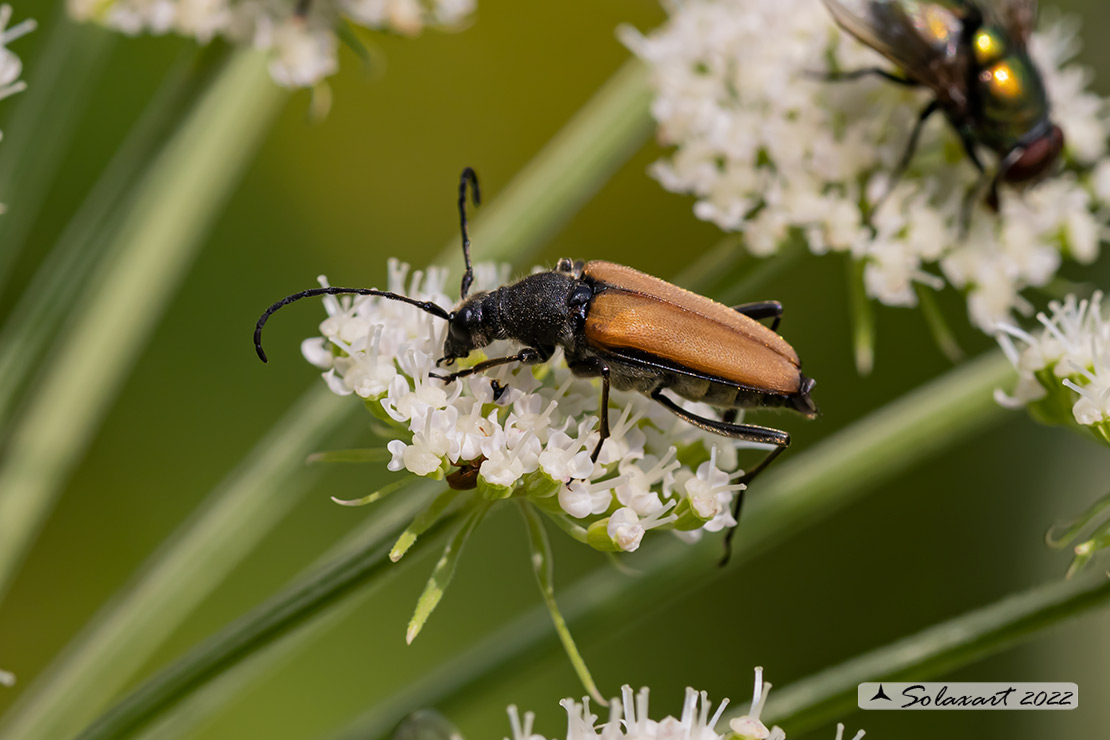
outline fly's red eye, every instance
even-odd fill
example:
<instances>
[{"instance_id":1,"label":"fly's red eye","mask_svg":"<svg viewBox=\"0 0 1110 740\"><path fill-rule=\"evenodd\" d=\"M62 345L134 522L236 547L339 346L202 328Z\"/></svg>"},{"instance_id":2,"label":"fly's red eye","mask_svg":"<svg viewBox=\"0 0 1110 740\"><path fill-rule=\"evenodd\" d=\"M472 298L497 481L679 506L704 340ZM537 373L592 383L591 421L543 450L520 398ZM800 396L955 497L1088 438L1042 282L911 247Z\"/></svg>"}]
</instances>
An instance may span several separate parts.
<instances>
[{"instance_id":1,"label":"fly's red eye","mask_svg":"<svg viewBox=\"0 0 1110 740\"><path fill-rule=\"evenodd\" d=\"M1004 177L1006 181L1013 183L1024 182L1037 179L1044 175L1049 173L1061 155L1064 144L1064 134L1058 126L1053 125L1050 131L1045 135L1035 140L1023 149L1020 155L1006 170Z\"/></svg>"}]
</instances>

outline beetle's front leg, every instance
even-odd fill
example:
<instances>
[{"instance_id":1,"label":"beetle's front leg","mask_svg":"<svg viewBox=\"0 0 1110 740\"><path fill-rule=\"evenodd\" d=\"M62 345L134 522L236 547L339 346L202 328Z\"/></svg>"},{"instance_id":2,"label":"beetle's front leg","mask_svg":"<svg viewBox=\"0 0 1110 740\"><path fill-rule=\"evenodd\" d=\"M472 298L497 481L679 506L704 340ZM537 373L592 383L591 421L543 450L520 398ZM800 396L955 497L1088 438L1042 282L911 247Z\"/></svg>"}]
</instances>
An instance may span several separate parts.
<instances>
[{"instance_id":1,"label":"beetle's front leg","mask_svg":"<svg viewBox=\"0 0 1110 740\"><path fill-rule=\"evenodd\" d=\"M601 377L602 381L601 399L599 412L600 422L600 438L591 455L591 461L596 463L605 440L610 436L609 413L609 399L611 382L609 365L603 360L597 357L587 357L572 364L568 362L569 369L575 374L582 377Z\"/></svg>"},{"instance_id":2,"label":"beetle's front leg","mask_svg":"<svg viewBox=\"0 0 1110 740\"><path fill-rule=\"evenodd\" d=\"M485 371L502 365L517 362L524 364L536 364L546 361L550 355L546 355L536 348L524 348L515 355L499 358L489 359L472 366L445 376L434 373L428 375L449 384L460 378Z\"/></svg>"}]
</instances>

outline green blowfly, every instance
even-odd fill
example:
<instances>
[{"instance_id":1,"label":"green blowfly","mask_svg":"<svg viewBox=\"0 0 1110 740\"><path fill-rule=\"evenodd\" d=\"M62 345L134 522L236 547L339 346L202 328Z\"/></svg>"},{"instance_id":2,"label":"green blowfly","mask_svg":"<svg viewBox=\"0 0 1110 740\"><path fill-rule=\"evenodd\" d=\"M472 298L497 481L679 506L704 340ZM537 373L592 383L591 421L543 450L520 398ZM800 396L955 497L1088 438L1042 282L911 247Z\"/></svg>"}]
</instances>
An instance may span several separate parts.
<instances>
[{"instance_id":1,"label":"green blowfly","mask_svg":"<svg viewBox=\"0 0 1110 740\"><path fill-rule=\"evenodd\" d=\"M837 23L847 32L886 57L898 67L896 72L875 68L836 72L829 79L855 79L872 73L903 85L928 88L934 97L922 110L894 178L895 183L909 164L926 120L940 110L960 137L969 159L981 173L980 180L969 192L964 205L965 223L976 200L984 193L989 207L998 210L998 184L1025 184L1052 173L1064 147L1064 134L1050 118L1050 106L1041 75L1028 52L1028 42L1037 16L1037 0L823 0ZM993 173L988 173L979 154L980 148L995 153L999 162Z\"/></svg>"}]
</instances>

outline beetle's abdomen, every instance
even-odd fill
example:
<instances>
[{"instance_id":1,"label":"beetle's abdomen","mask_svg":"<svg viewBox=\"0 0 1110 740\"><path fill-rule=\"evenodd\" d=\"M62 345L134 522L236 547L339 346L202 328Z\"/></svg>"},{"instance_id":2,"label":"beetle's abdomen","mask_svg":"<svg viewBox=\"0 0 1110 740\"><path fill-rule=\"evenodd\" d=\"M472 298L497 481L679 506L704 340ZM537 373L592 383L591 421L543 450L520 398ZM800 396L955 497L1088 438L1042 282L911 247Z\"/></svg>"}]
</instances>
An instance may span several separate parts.
<instances>
[{"instance_id":1,"label":"beetle's abdomen","mask_svg":"<svg viewBox=\"0 0 1110 740\"><path fill-rule=\"evenodd\" d=\"M799 393L802 379L796 353L782 338L757 322L722 305L659 280L663 285L686 294L681 304L666 297L618 287L605 287L594 296L585 324L587 342L602 351L633 350L727 382L769 393L788 395Z\"/></svg>"}]
</instances>

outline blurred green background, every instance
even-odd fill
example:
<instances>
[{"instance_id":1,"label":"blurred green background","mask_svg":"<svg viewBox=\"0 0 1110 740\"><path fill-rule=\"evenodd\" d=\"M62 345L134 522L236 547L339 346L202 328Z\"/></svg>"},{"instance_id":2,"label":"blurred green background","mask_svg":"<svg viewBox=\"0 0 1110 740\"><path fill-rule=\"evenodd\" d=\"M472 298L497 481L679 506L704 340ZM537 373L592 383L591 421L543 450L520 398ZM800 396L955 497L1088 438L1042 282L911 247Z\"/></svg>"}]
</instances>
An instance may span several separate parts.
<instances>
[{"instance_id":1,"label":"blurred green background","mask_svg":"<svg viewBox=\"0 0 1110 740\"><path fill-rule=\"evenodd\" d=\"M460 167L474 165L490 201L628 56L613 35L622 21L649 30L665 18L651 0L550 3L481 0L473 25L460 33L427 32L417 40L370 35L378 52L372 75L344 48L329 117L310 121L308 93L293 94L226 208L68 487L0 612L0 666L19 674L20 685L0 692L0 714L318 375L299 356L299 341L312 333L322 313L310 305L287 311L269 330L270 366L259 364L250 345L250 330L261 308L327 274L334 284L381 285L389 255L422 265L456 232L455 189ZM761 665L780 687L865 650L1062 574L1068 558L1043 546L1044 530L1107 491L1110 461L1105 449L1062 430L1044 429L1016 412L988 435L919 466L819 527L800 531L772 551L732 569L712 587L676 600L659 593L658 606L611 633L578 629L579 644L605 694L626 683L651 686L653 715L678 711L687 684L743 702L751 688L751 666ZM203 730L204 738L312 738L333 729L539 601L518 516L506 510L487 521L469 546L448 596L413 647L404 646L404 627L432 562L427 557L290 660L271 669L267 679ZM749 299L778 298L788 307L782 330L804 358L824 415L815 423L782 419L796 440L792 454L948 368L917 311L879 308L877 370L863 379L852 370L844 265L837 258L806 258ZM1105 737L1110 723L1110 655L1110 613L1098 612L1047 632L1026 645L958 672L956 680L1075 681L1082 687L1080 709L1070 712L859 713L842 719L876 738L977 737ZM563 256L610 259L668 278L721 238L716 228L693 219L690 199L667 193L644 173L661 149L646 145L544 249L542 264ZM24 284L175 60L193 47L187 40L145 37L116 38L13 281ZM196 613L148 667L152 671L269 595L375 509L338 508L327 498L364 496L387 478L383 467L331 469L247 563ZM537 710L539 731L557 738L566 730L559 698L583 693L563 653L554 644L543 657L441 709L471 738L507 736L506 704ZM1095 70L1097 90L1110 94L1110 7L1098 0L1068 0L1054 5L1084 18L1082 60ZM560 587L604 563L604 558L553 533ZM977 353L991 343L967 328L962 298L943 296L966 349ZM35 85L46 28L17 43L29 85ZM35 16L44 27L61 22L59 5L35 0L16 4L16 18ZM1110 288L1109 259L1065 274ZM0 128L21 99L0 103ZM15 290L0 297L0 317L11 308ZM336 446L369 437L359 426ZM76 74L56 94L75 94ZM829 727L801 737L832 738ZM7 137L0 156L22 142Z\"/></svg>"}]
</instances>

